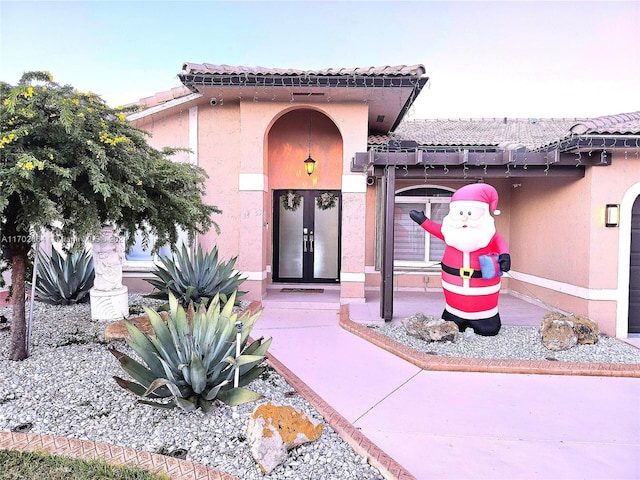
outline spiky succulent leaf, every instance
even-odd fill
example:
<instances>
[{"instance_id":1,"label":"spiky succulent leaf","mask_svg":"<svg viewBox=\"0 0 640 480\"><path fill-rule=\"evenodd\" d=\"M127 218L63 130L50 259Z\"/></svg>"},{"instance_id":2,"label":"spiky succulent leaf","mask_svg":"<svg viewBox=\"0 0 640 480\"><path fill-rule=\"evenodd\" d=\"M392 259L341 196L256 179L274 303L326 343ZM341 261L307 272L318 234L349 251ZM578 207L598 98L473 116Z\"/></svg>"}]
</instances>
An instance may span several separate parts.
<instances>
[{"instance_id":1,"label":"spiky succulent leaf","mask_svg":"<svg viewBox=\"0 0 640 480\"><path fill-rule=\"evenodd\" d=\"M35 291L35 299L47 304L66 305L85 302L89 299L88 295L90 290L93 286L95 275L92 255L86 248L81 251L75 246L63 256L54 246L50 258L38 250L38 276Z\"/></svg>"},{"instance_id":2,"label":"spiky succulent leaf","mask_svg":"<svg viewBox=\"0 0 640 480\"><path fill-rule=\"evenodd\" d=\"M133 323L125 319L124 322L126 328L129 335L127 342L130 347L138 354L147 365L150 370L155 374L156 378L161 375L164 369L157 355L157 352L152 343L145 334L140 331Z\"/></svg>"},{"instance_id":3,"label":"spiky succulent leaf","mask_svg":"<svg viewBox=\"0 0 640 480\"><path fill-rule=\"evenodd\" d=\"M192 352L191 367L191 383L193 390L195 394L201 394L204 390L206 388L207 382L206 370L204 366L200 357L194 352Z\"/></svg>"},{"instance_id":4,"label":"spiky succulent leaf","mask_svg":"<svg viewBox=\"0 0 640 480\"><path fill-rule=\"evenodd\" d=\"M171 257L162 257L156 265L155 270L151 272L155 278L144 279L158 290L147 297L167 300L170 293L179 299L180 303L185 307L191 301L198 304L202 303L207 304L216 294L220 294L221 303L227 303L227 299L235 293L234 302L246 292L238 291L238 287L246 280L239 272L234 272L234 266L238 257L234 257L227 262L219 261L217 245L209 252L205 253L200 245L194 254L190 255L188 248L183 243L181 248L175 250Z\"/></svg>"},{"instance_id":5,"label":"spiky succulent leaf","mask_svg":"<svg viewBox=\"0 0 640 480\"><path fill-rule=\"evenodd\" d=\"M231 406L235 406L254 401L261 399L263 396L253 391L240 387L227 390L221 390L218 394L217 398L227 405Z\"/></svg>"},{"instance_id":6,"label":"spiky succulent leaf","mask_svg":"<svg viewBox=\"0 0 640 480\"><path fill-rule=\"evenodd\" d=\"M244 320L240 335L240 355L236 358L238 335L236 327L237 315L233 310L233 300L237 296L232 292L224 306L220 302L221 294L216 294L207 309L202 303L196 311L191 305L188 313L173 294L169 295L169 310L166 323L156 312L147 309L153 333L145 335L129 322L124 322L130 334L129 344L147 364L148 368L120 354L119 361L140 384L132 385L125 384L128 390L141 396L161 393L173 399L169 404L162 403L163 409L169 405L187 409L199 408L208 409L216 399L233 406L260 398L257 394L243 388L233 388L234 373L239 372L239 387L243 387L259 376L263 369L259 366L264 359L271 340L263 341L263 339L246 344L251 329L260 313L240 316Z\"/></svg>"},{"instance_id":7,"label":"spiky succulent leaf","mask_svg":"<svg viewBox=\"0 0 640 480\"><path fill-rule=\"evenodd\" d=\"M123 379L114 375L113 377L116 382L120 386L124 389L139 396L144 396L147 390L147 389L138 383Z\"/></svg>"}]
</instances>

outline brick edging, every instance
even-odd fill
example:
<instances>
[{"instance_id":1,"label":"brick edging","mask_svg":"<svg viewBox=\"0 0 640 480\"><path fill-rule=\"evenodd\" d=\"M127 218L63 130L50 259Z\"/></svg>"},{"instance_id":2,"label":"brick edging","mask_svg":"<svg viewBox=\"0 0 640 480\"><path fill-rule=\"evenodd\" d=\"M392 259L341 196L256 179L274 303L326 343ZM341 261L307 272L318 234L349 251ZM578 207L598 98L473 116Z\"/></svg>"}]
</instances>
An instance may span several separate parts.
<instances>
[{"instance_id":1,"label":"brick edging","mask_svg":"<svg viewBox=\"0 0 640 480\"><path fill-rule=\"evenodd\" d=\"M363 434L351 423L325 401L313 390L275 357L267 353L268 362L294 389L298 393L308 401L334 430L360 455L381 472L386 480L416 480L416 478Z\"/></svg>"},{"instance_id":2,"label":"brick edging","mask_svg":"<svg viewBox=\"0 0 640 480\"><path fill-rule=\"evenodd\" d=\"M44 451L56 455L85 459L102 460L114 465L122 466L137 467L153 473L165 473L175 480L242 480L237 477L222 472L204 465L159 454L111 445L106 443L56 436L0 431L0 449L10 449L31 452Z\"/></svg>"},{"instance_id":3,"label":"brick edging","mask_svg":"<svg viewBox=\"0 0 640 480\"><path fill-rule=\"evenodd\" d=\"M575 362L564 362L529 360L489 359L434 356L418 352L384 335L354 321L350 318L348 305L342 305L340 309L340 316L339 323L342 328L372 343L425 370L444 371L526 374L601 376L627 377L640 378L640 364L623 364Z\"/></svg>"}]
</instances>

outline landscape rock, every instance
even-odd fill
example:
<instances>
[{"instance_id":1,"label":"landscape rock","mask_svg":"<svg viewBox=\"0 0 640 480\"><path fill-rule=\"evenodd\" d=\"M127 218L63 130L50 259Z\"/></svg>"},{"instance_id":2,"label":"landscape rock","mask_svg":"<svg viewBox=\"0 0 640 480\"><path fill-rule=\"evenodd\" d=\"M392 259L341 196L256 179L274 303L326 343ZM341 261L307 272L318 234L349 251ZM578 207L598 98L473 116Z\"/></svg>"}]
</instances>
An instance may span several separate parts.
<instances>
[{"instance_id":1,"label":"landscape rock","mask_svg":"<svg viewBox=\"0 0 640 480\"><path fill-rule=\"evenodd\" d=\"M599 336L599 328L596 322L586 317L580 316L570 318L574 325L574 332L577 334L578 344L593 344L597 343Z\"/></svg>"},{"instance_id":2,"label":"landscape rock","mask_svg":"<svg viewBox=\"0 0 640 480\"><path fill-rule=\"evenodd\" d=\"M123 319L109 324L105 330L105 341L120 340L124 340L130 338ZM147 334L153 333L153 331L148 315L147 314L129 319L142 333ZM158 312L166 324L167 322L168 316L167 312L161 311L163 312Z\"/></svg>"},{"instance_id":3,"label":"landscape rock","mask_svg":"<svg viewBox=\"0 0 640 480\"><path fill-rule=\"evenodd\" d=\"M444 342L449 341L454 342L458 340L459 330L457 326L454 322L433 318L435 317L427 316L421 313L417 313L402 320L401 322L408 335L416 337L426 341L437 341Z\"/></svg>"},{"instance_id":4,"label":"landscape rock","mask_svg":"<svg viewBox=\"0 0 640 480\"><path fill-rule=\"evenodd\" d=\"M557 351L568 350L577 344L578 338L574 330L574 323L561 315L554 313L545 315L541 323L540 330L542 343L548 350Z\"/></svg>"},{"instance_id":5,"label":"landscape rock","mask_svg":"<svg viewBox=\"0 0 640 480\"><path fill-rule=\"evenodd\" d=\"M313 418L291 406L278 406L270 403L257 406L247 423L247 437L252 455L264 474L268 474L287 459L288 451L302 444L319 439L324 431L322 422Z\"/></svg>"}]
</instances>

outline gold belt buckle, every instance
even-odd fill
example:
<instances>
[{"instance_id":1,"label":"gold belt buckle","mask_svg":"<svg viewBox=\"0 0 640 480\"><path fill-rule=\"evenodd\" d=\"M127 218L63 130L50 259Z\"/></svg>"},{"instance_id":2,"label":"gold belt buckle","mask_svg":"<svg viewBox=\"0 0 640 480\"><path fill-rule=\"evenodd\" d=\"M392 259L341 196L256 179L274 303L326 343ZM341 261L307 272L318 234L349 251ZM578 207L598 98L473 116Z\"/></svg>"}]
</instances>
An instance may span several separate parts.
<instances>
[{"instance_id":1,"label":"gold belt buckle","mask_svg":"<svg viewBox=\"0 0 640 480\"><path fill-rule=\"evenodd\" d=\"M463 267L459 269L460 277L465 278L472 278L473 272L474 274L474 270L473 268L469 268Z\"/></svg>"}]
</instances>

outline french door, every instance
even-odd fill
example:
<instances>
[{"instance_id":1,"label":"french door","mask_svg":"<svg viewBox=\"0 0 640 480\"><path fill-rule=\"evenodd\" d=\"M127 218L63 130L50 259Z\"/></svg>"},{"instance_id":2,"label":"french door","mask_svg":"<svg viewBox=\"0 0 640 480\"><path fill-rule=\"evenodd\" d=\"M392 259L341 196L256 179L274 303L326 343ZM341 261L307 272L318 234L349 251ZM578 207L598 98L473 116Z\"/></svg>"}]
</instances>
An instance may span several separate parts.
<instances>
[{"instance_id":1,"label":"french door","mask_svg":"<svg viewBox=\"0 0 640 480\"><path fill-rule=\"evenodd\" d=\"M631 232L630 265L629 298L628 329L628 333L640 333L640 196L634 202L632 209Z\"/></svg>"},{"instance_id":2,"label":"french door","mask_svg":"<svg viewBox=\"0 0 640 480\"><path fill-rule=\"evenodd\" d=\"M274 226L272 276L274 282L311 283L334 283L339 281L340 261L340 240L341 194L339 190L274 190Z\"/></svg>"}]
</instances>

